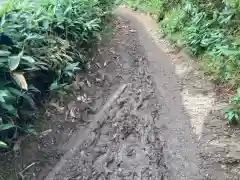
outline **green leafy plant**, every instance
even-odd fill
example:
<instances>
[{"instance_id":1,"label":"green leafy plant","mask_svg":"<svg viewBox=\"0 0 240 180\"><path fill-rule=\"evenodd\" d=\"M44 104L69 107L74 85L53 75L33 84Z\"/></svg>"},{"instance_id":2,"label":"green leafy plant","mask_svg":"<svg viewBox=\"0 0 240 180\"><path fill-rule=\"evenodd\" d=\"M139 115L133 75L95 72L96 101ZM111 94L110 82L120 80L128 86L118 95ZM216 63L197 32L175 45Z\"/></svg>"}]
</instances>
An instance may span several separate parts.
<instances>
[{"instance_id":1,"label":"green leafy plant","mask_svg":"<svg viewBox=\"0 0 240 180\"><path fill-rule=\"evenodd\" d=\"M53 94L66 95L70 90L77 71L81 71L87 62L93 47L100 38L100 31L104 28L108 15L114 6L114 1L98 0L91 1L86 0L10 0L1 5L0 11L0 148L11 148L15 140L21 133L29 133L36 134L32 125L37 113L36 109L38 97L46 93Z\"/></svg>"},{"instance_id":2,"label":"green leafy plant","mask_svg":"<svg viewBox=\"0 0 240 180\"><path fill-rule=\"evenodd\" d=\"M165 18L160 23L162 27L165 34L170 35L173 33L178 31L182 29L184 26L186 18L186 13L179 7L178 7L171 10L165 14Z\"/></svg>"},{"instance_id":3,"label":"green leafy plant","mask_svg":"<svg viewBox=\"0 0 240 180\"><path fill-rule=\"evenodd\" d=\"M229 122L230 123L239 123L240 121L240 89L237 90L237 95L234 97L230 99L230 106L224 110L225 114L225 116Z\"/></svg>"}]
</instances>

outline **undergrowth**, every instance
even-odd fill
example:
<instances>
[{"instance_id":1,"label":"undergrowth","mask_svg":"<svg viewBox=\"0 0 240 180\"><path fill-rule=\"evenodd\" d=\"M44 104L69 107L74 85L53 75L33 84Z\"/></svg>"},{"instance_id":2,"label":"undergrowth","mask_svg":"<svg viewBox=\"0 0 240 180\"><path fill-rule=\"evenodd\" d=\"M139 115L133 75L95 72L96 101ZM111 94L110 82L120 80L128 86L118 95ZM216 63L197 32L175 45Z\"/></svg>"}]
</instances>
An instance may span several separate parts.
<instances>
[{"instance_id":1,"label":"undergrowth","mask_svg":"<svg viewBox=\"0 0 240 180\"><path fill-rule=\"evenodd\" d=\"M205 1L201 0L186 0L188 1L173 0L169 1L165 0L127 0L124 2L137 9L149 12L158 16L157 20L159 23L164 34L173 42L187 49L189 53L196 56L200 59L203 70L215 80L218 84L225 83L233 89L237 90L240 85L240 4L240 0L227 0L217 1L209 0ZM240 111L239 106L240 100L236 101L239 97L239 91L236 96L229 101L229 107L226 112L226 116L229 122L240 122ZM159 12L161 12L160 18L159 16Z\"/></svg>"},{"instance_id":2,"label":"undergrowth","mask_svg":"<svg viewBox=\"0 0 240 180\"><path fill-rule=\"evenodd\" d=\"M7 149L12 147L16 139L23 133L29 133L36 134L32 124L38 112L37 108L43 96L47 94L61 95L66 94L71 89L71 85L77 71L84 70L93 47L100 38L100 33L103 28L114 5L114 1L100 0L9 0L0 6L0 145L0 149Z\"/></svg>"}]
</instances>

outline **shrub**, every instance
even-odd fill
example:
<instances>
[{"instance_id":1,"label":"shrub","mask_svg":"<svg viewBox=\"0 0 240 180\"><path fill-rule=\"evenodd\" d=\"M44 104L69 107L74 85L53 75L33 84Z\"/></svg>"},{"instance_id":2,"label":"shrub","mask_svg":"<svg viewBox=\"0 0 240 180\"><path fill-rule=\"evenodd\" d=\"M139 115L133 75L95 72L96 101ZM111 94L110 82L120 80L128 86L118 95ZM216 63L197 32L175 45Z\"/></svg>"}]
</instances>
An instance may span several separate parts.
<instances>
[{"instance_id":1,"label":"shrub","mask_svg":"<svg viewBox=\"0 0 240 180\"><path fill-rule=\"evenodd\" d=\"M52 90L67 89L75 77L75 72L84 68L90 50L92 46L100 37L100 32L104 24L107 15L105 11L110 11L113 5L113 1L98 0L94 1L84 0L44 0L32 1L28 0L22 1L9 1L4 5L0 11L0 90L0 147L6 148L11 146L12 139L17 137L21 132L30 132L34 133L32 122L36 114L37 93L45 93Z\"/></svg>"},{"instance_id":2,"label":"shrub","mask_svg":"<svg viewBox=\"0 0 240 180\"><path fill-rule=\"evenodd\" d=\"M240 89L237 90L237 95L234 97L230 99L230 106L224 110L225 112L225 116L231 124L232 123L239 123L240 119Z\"/></svg>"},{"instance_id":3,"label":"shrub","mask_svg":"<svg viewBox=\"0 0 240 180\"><path fill-rule=\"evenodd\" d=\"M165 18L160 23L162 27L165 34L171 35L171 34L181 30L184 26L186 19L186 15L185 11L183 11L179 6L175 8L174 8L165 14Z\"/></svg>"}]
</instances>

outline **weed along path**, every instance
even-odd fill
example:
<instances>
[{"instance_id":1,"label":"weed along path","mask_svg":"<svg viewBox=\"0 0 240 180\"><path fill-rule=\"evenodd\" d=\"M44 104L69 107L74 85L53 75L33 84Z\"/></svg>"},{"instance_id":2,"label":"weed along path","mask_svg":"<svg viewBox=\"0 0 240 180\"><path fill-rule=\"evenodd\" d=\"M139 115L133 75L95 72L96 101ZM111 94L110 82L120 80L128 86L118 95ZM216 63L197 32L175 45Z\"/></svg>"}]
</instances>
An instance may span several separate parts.
<instances>
[{"instance_id":1,"label":"weed along path","mask_svg":"<svg viewBox=\"0 0 240 180\"><path fill-rule=\"evenodd\" d=\"M88 81L93 84L90 88L95 88L95 113L88 116L88 122L77 131L64 146L67 150L55 167L44 177L35 179L56 180L98 180L102 179L117 180L199 180L239 180L238 169L238 164L236 152L237 147L227 149L226 145L233 147L233 139L220 138L224 136L221 132L226 132L224 124L217 113L222 105L216 101L212 85L196 69L195 65L181 52L176 52L167 45L165 41L158 38L156 34L157 26L151 18L124 8L120 8L116 11L119 16L115 23L117 32L106 47L100 47L98 58L99 67L98 71L103 79L101 83L93 78Z\"/></svg>"}]
</instances>

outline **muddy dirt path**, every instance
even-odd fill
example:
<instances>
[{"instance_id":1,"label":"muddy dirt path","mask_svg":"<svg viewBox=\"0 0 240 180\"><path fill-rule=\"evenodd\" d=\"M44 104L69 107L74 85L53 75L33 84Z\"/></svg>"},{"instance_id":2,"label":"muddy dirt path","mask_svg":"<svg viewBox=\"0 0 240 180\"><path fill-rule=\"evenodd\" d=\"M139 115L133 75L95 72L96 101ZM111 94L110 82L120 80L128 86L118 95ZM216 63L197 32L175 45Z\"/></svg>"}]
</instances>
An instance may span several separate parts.
<instances>
[{"instance_id":1,"label":"muddy dirt path","mask_svg":"<svg viewBox=\"0 0 240 180\"><path fill-rule=\"evenodd\" d=\"M212 180L239 179L235 176L228 172L222 170L221 164L216 163L216 159L206 158L207 157L203 151L205 146L201 142L199 134L201 129L201 119L199 115L204 119L204 112L200 109L194 111L196 116L192 115L186 108L185 101L191 101L188 99L185 100L182 94L184 81L181 81L172 60L163 52L158 43L154 40L153 36L145 26L148 19L144 19L141 15L124 8L120 8L117 12L119 18L116 24L117 34L101 54L101 59L109 59L107 65L101 72L107 76L108 82L107 94L104 102L96 105L98 110L97 114L91 117L91 122L80 129L70 141L69 145L70 149L61 160L46 177L45 180L103 180L101 179L118 180ZM211 86L207 84L204 84L203 89ZM207 108L207 104L200 104ZM151 26L151 22L147 25ZM195 81L196 84L200 82Z\"/></svg>"}]
</instances>

